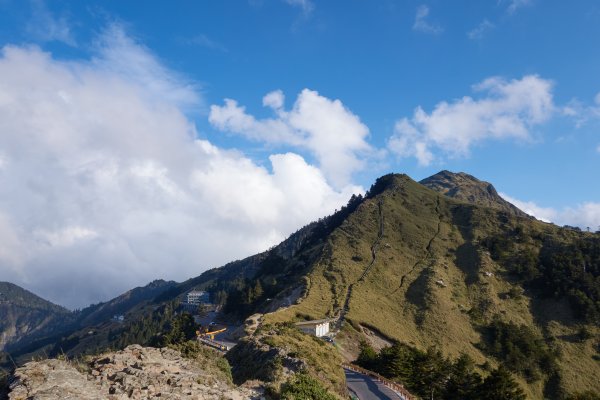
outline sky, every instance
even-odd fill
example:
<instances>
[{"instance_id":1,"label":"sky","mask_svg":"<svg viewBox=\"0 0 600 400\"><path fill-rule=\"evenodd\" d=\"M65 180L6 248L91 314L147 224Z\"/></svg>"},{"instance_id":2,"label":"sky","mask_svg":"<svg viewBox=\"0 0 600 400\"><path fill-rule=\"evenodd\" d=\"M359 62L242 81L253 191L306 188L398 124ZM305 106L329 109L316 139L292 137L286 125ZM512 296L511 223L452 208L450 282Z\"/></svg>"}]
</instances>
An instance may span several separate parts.
<instances>
[{"instance_id":1,"label":"sky","mask_svg":"<svg viewBox=\"0 0 600 400\"><path fill-rule=\"evenodd\" d=\"M406 173L417 181L444 169L465 172L492 183L505 198L539 219L600 231L600 4L596 1L523 0L391 1L258 0L141 2L116 0L90 1L0 0L0 280L10 281L71 309L109 299L131 288L159 278L181 281L204 271L270 248L304 225L339 209L353 193L364 193L378 176L391 172Z\"/></svg>"}]
</instances>

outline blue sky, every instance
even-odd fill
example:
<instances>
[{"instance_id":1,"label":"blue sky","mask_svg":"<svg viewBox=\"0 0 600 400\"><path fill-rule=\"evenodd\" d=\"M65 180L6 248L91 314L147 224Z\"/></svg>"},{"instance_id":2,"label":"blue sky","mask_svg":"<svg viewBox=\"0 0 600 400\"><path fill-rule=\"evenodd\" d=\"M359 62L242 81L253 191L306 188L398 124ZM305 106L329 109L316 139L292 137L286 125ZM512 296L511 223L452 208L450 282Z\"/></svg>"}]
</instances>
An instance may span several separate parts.
<instances>
[{"instance_id":1,"label":"blue sky","mask_svg":"<svg viewBox=\"0 0 600 400\"><path fill-rule=\"evenodd\" d=\"M282 0L145 2L109 1L30 1L0 0L0 89L0 168L4 200L0 204L0 255L12 280L72 307L108 297L129 286L157 277L184 279L201 270L267 248L307 222L340 207L352 193L366 189L378 175L401 171L418 180L444 169L464 171L488 181L518 206L542 219L596 229L600 223L600 185L596 184L600 161L600 4L594 1L489 0L485 1L346 1ZM100 264L113 263L115 270L97 278L113 280L125 271L126 277L109 290L92 292L85 300L58 284L47 290L39 273L50 263L65 265L64 276L86 276L90 270L77 268L91 251ZM222 237L232 241L233 251L214 244ZM175 261L163 255L177 253ZM106 220L121 221L109 227Z\"/></svg>"}]
</instances>

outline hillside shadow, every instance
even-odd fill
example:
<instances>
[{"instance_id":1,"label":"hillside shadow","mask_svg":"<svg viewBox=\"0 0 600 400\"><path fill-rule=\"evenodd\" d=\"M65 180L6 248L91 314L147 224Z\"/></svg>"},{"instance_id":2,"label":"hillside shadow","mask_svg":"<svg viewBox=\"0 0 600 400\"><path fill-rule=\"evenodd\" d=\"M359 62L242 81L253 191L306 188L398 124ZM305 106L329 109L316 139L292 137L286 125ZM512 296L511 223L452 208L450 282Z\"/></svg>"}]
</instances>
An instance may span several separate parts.
<instances>
[{"instance_id":1,"label":"hillside shadow","mask_svg":"<svg viewBox=\"0 0 600 400\"><path fill-rule=\"evenodd\" d=\"M432 271L428 268L423 268L416 279L408 286L405 296L408 302L417 307L417 311L415 315L415 324L420 325L424 322L426 310L428 312L430 305L430 290L428 282L429 282Z\"/></svg>"},{"instance_id":2,"label":"hillside shadow","mask_svg":"<svg viewBox=\"0 0 600 400\"><path fill-rule=\"evenodd\" d=\"M575 316L567 299L559 299L544 297L537 295L530 296L530 311L535 320L536 324L542 326L546 326L551 322L558 322L563 325L572 327L577 326L580 322ZM569 341L566 337L565 340Z\"/></svg>"},{"instance_id":3,"label":"hillside shadow","mask_svg":"<svg viewBox=\"0 0 600 400\"><path fill-rule=\"evenodd\" d=\"M452 222L459 230L463 238L467 242L473 241L474 237L472 223L473 211L473 207L468 205L459 205L451 208Z\"/></svg>"},{"instance_id":4,"label":"hillside shadow","mask_svg":"<svg viewBox=\"0 0 600 400\"><path fill-rule=\"evenodd\" d=\"M465 243L457 248L455 254L455 263L458 268L466 274L465 282L468 286L474 283L478 280L478 275L480 262L480 258L476 247L470 243Z\"/></svg>"}]
</instances>

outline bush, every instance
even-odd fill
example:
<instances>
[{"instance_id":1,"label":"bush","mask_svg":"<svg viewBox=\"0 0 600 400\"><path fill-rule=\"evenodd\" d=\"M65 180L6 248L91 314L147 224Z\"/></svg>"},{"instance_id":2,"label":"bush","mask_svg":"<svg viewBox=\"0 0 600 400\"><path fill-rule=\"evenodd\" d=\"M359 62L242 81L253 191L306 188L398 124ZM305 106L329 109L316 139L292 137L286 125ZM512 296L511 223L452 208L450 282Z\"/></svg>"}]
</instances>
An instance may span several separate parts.
<instances>
[{"instance_id":1,"label":"bush","mask_svg":"<svg viewBox=\"0 0 600 400\"><path fill-rule=\"evenodd\" d=\"M336 400L336 397L328 392L327 391L318 380L305 373L296 373L287 383L282 386L281 393L281 399L286 400Z\"/></svg>"},{"instance_id":2,"label":"bush","mask_svg":"<svg viewBox=\"0 0 600 400\"><path fill-rule=\"evenodd\" d=\"M180 351L183 357L191 359L197 360L203 363L204 367L209 371L211 363L214 366L228 382L232 382L232 374L231 367L228 361L217 351L201 345L197 342L192 340L174 344L169 344L167 347Z\"/></svg>"},{"instance_id":3,"label":"bush","mask_svg":"<svg viewBox=\"0 0 600 400\"><path fill-rule=\"evenodd\" d=\"M523 391L514 380L508 371L501 366L490 374L483 382L479 390L481 399L492 400L525 400L526 397Z\"/></svg>"}]
</instances>

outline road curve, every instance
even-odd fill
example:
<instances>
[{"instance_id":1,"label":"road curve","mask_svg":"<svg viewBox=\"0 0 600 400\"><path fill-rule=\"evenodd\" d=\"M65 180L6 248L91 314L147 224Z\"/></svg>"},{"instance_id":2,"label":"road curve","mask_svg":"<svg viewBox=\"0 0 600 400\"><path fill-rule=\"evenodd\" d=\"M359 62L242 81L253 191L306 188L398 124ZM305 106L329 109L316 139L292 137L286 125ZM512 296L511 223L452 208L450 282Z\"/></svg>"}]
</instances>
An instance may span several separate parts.
<instances>
[{"instance_id":1,"label":"road curve","mask_svg":"<svg viewBox=\"0 0 600 400\"><path fill-rule=\"evenodd\" d=\"M403 397L386 386L382 383L368 376L346 369L345 368L345 373L347 385L351 393L357 396L361 400L401 400Z\"/></svg>"}]
</instances>

